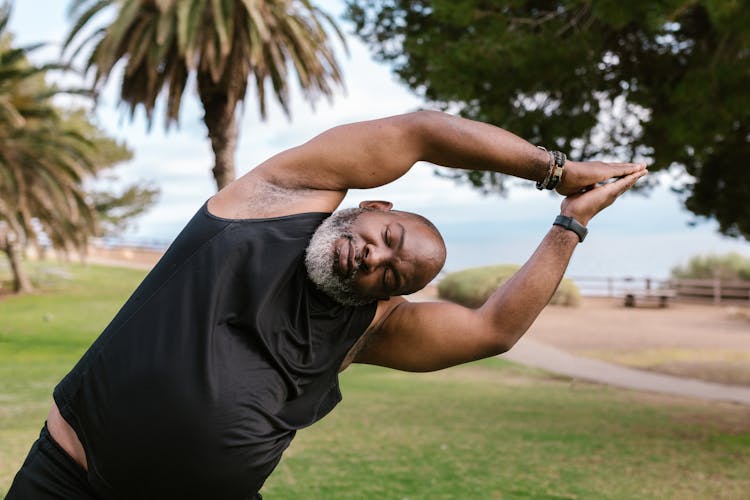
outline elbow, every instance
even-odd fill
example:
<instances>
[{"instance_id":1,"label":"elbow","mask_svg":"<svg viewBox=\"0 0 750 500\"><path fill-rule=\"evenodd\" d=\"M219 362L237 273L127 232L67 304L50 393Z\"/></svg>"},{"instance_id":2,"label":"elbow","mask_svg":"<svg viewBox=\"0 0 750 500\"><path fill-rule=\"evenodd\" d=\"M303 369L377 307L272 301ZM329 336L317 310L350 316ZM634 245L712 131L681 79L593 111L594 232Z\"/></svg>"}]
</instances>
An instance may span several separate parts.
<instances>
[{"instance_id":1,"label":"elbow","mask_svg":"<svg viewBox=\"0 0 750 500\"><path fill-rule=\"evenodd\" d=\"M483 340L478 353L480 358L493 357L507 352L513 345L509 338L501 332L494 330L488 331L482 336Z\"/></svg>"},{"instance_id":2,"label":"elbow","mask_svg":"<svg viewBox=\"0 0 750 500\"><path fill-rule=\"evenodd\" d=\"M489 351L494 355L498 355L503 354L512 349L523 334L523 332L508 331L504 329L495 329L490 336L490 340Z\"/></svg>"},{"instance_id":3,"label":"elbow","mask_svg":"<svg viewBox=\"0 0 750 500\"><path fill-rule=\"evenodd\" d=\"M432 110L418 110L406 114L405 116L409 117L415 121L422 124L434 122L434 120L441 119L449 115L443 112Z\"/></svg>"},{"instance_id":4,"label":"elbow","mask_svg":"<svg viewBox=\"0 0 750 500\"><path fill-rule=\"evenodd\" d=\"M431 110L419 110L407 114L413 127L415 132L420 133L425 136L431 136L436 128L442 126L440 125L452 116L443 112Z\"/></svg>"},{"instance_id":5,"label":"elbow","mask_svg":"<svg viewBox=\"0 0 750 500\"><path fill-rule=\"evenodd\" d=\"M452 115L448 113L442 111L423 109L421 109L413 112L414 114L419 115L428 119L441 119Z\"/></svg>"},{"instance_id":6,"label":"elbow","mask_svg":"<svg viewBox=\"0 0 750 500\"><path fill-rule=\"evenodd\" d=\"M419 110L403 115L406 119L408 124L409 132L412 136L421 138L423 143L426 145L440 128L446 119L450 117L447 113L431 110Z\"/></svg>"},{"instance_id":7,"label":"elbow","mask_svg":"<svg viewBox=\"0 0 750 500\"><path fill-rule=\"evenodd\" d=\"M509 351L513 346L516 342L510 342L507 338L502 337L497 339L493 347L494 355L498 355L503 354Z\"/></svg>"},{"instance_id":8,"label":"elbow","mask_svg":"<svg viewBox=\"0 0 750 500\"><path fill-rule=\"evenodd\" d=\"M499 319L492 311L485 308L479 308L477 311L479 318L478 329L481 333L481 337L483 340L484 347L490 355L498 355L509 351L523 334L525 330L519 325L505 317Z\"/></svg>"}]
</instances>

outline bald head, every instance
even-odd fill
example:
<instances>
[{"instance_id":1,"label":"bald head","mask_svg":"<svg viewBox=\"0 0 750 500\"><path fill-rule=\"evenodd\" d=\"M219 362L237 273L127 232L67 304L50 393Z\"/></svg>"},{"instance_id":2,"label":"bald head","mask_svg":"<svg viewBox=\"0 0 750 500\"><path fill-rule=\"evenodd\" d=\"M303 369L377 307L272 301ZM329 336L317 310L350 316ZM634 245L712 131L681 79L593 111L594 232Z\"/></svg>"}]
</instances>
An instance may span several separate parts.
<instances>
[{"instance_id":1,"label":"bald head","mask_svg":"<svg viewBox=\"0 0 750 500\"><path fill-rule=\"evenodd\" d=\"M418 214L392 210L388 202L365 202L357 209L348 209L337 212L321 224L314 234L307 251L306 263L309 276L322 290L341 303L353 305L359 305L394 296L412 293L426 286L442 269L446 256L446 248L442 237L437 229L430 221Z\"/></svg>"}]
</instances>

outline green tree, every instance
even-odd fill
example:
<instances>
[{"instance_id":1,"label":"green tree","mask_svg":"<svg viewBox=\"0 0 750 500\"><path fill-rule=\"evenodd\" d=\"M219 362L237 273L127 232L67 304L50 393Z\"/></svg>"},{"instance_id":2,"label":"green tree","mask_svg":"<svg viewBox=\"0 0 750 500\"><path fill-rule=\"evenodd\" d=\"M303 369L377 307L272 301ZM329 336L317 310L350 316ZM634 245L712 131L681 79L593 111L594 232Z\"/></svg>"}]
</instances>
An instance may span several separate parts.
<instances>
[{"instance_id":1,"label":"green tree","mask_svg":"<svg viewBox=\"0 0 750 500\"><path fill-rule=\"evenodd\" d=\"M99 223L97 236L103 236L120 234L132 224L133 220L148 210L158 199L160 191L156 186L135 184L126 187L118 193L114 193L110 190L99 190L90 192L91 201L97 212Z\"/></svg>"},{"instance_id":2,"label":"green tree","mask_svg":"<svg viewBox=\"0 0 750 500\"><path fill-rule=\"evenodd\" d=\"M306 99L313 102L322 95L331 97L333 84L341 84L341 74L325 29L324 22L343 39L332 19L307 0L73 0L70 10L76 21L64 45L67 49L77 40L82 39L72 53L73 58L84 47L94 45L86 64L87 71L94 71L94 88L99 89L108 79L118 61L125 61L120 94L122 102L130 107L131 118L138 105L144 105L150 124L157 98L163 94L167 104L165 127L178 122L183 93L191 75L195 76L198 92L204 111L204 120L215 156L213 174L219 190L235 177L234 156L238 131L236 112L238 104L245 99L248 85L254 82L261 116L266 115L266 85L270 85L277 100L289 116L288 68L293 68ZM113 22L88 35L86 29L97 17L115 7L116 11Z\"/></svg>"},{"instance_id":3,"label":"green tree","mask_svg":"<svg viewBox=\"0 0 750 500\"><path fill-rule=\"evenodd\" d=\"M750 238L750 176L746 175L746 160L750 155L750 7L749 1L689 0L635 0L627 2L576 0L347 0L349 18L355 22L357 34L372 48L378 58L389 62L398 76L427 101L469 117L501 125L536 143L568 151L574 160L604 156L647 161L652 171L674 166L688 175L676 180L675 188L695 215L716 218L723 234ZM503 179L470 171L460 177L485 190L502 189Z\"/></svg>"},{"instance_id":4,"label":"green tree","mask_svg":"<svg viewBox=\"0 0 750 500\"><path fill-rule=\"evenodd\" d=\"M62 131L55 131L51 125L58 121L58 117L49 100L51 92L44 82L44 69L28 63L27 54L36 47L17 48L12 46L11 38L6 29L11 7L5 2L0 8L0 246L9 259L14 279L14 290L22 292L31 290L31 282L23 271L21 255L23 248L35 234L34 222L36 217L50 215L51 239L58 241L57 235L66 235L68 241L78 241L78 233L71 230L78 220L63 220L57 216L65 212L86 221L87 211L80 212L84 194L73 187L81 168L66 163L70 156L62 160L62 165L48 155L51 150L65 142L76 140ZM54 209L53 203L61 204L61 210Z\"/></svg>"},{"instance_id":5,"label":"green tree","mask_svg":"<svg viewBox=\"0 0 750 500\"><path fill-rule=\"evenodd\" d=\"M0 6L0 247L10 261L15 290L21 292L30 291L32 286L22 267L22 250L28 245L38 244L42 236L55 248L64 252L74 250L85 255L88 238L99 231L97 208L85 186L86 182L102 170L131 157L130 151L101 132L83 111L64 111L54 105L51 98L58 92L45 83L46 66L35 66L28 61L28 53L36 47L15 48L6 29L11 7L7 3Z\"/></svg>"},{"instance_id":6,"label":"green tree","mask_svg":"<svg viewBox=\"0 0 750 500\"><path fill-rule=\"evenodd\" d=\"M86 189L87 200L96 212L97 222L95 236L106 236L122 233L131 225L134 219L148 210L158 199L161 189L149 183L137 182L123 185L117 176L107 171L110 167L132 159L132 153L126 145L111 138L93 123L88 113L81 109L65 110L63 114L67 126L75 130L93 146L88 153L92 163L97 166L96 171L98 177L105 177L109 182L105 189L94 184ZM117 184L118 188L113 188L112 184Z\"/></svg>"}]
</instances>

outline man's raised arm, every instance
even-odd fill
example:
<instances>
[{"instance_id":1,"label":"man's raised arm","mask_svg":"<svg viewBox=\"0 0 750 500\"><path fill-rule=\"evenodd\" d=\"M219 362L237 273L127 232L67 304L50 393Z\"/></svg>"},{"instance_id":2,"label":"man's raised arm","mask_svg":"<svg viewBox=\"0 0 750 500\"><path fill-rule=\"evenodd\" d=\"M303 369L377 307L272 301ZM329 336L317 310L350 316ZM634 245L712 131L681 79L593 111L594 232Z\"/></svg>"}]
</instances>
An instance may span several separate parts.
<instances>
[{"instance_id":1,"label":"man's raised arm","mask_svg":"<svg viewBox=\"0 0 750 500\"><path fill-rule=\"evenodd\" d=\"M366 342L355 358L354 362L374 364L409 371L432 371L499 354L510 349L527 330L551 298L561 279L579 239L575 232L555 225L549 231L532 256L516 274L493 293L483 306L476 310L449 303L411 303L399 297L392 299L379 308L380 317L374 324ZM595 187L585 192L569 196L562 202L561 215L573 218L585 226L592 217L612 203L646 173L645 168L612 183Z\"/></svg>"},{"instance_id":2,"label":"man's raised arm","mask_svg":"<svg viewBox=\"0 0 750 500\"><path fill-rule=\"evenodd\" d=\"M273 183L295 188L340 191L352 188L371 188L387 184L402 176L418 161L425 161L451 168L493 171L535 181L542 181L548 173L549 154L509 132L494 126L434 111L419 111L393 117L338 126L323 133L304 144L286 151L270 159L255 170ZM612 164L597 162L568 162L558 191L568 194L607 179L631 173L641 167L630 163Z\"/></svg>"}]
</instances>

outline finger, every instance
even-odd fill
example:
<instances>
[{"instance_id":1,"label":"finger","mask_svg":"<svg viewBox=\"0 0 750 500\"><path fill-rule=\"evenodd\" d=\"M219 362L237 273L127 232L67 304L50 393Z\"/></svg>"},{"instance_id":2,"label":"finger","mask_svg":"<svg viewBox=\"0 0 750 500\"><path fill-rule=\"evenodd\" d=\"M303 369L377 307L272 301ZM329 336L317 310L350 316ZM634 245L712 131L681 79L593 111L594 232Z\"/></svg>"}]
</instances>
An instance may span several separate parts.
<instances>
[{"instance_id":1,"label":"finger","mask_svg":"<svg viewBox=\"0 0 750 500\"><path fill-rule=\"evenodd\" d=\"M603 162L603 167L597 171L597 183L606 184L629 175L639 172L646 171L646 165L642 163L613 163Z\"/></svg>"},{"instance_id":2,"label":"finger","mask_svg":"<svg viewBox=\"0 0 750 500\"><path fill-rule=\"evenodd\" d=\"M644 163L608 163L609 169L611 174L609 178L616 177L621 177L630 175L639 172L645 171L648 169Z\"/></svg>"},{"instance_id":3,"label":"finger","mask_svg":"<svg viewBox=\"0 0 750 500\"><path fill-rule=\"evenodd\" d=\"M645 170L639 170L616 180L616 181L606 185L605 187L612 189L616 194L618 196L623 193L629 189L641 178L647 175L648 172Z\"/></svg>"}]
</instances>

